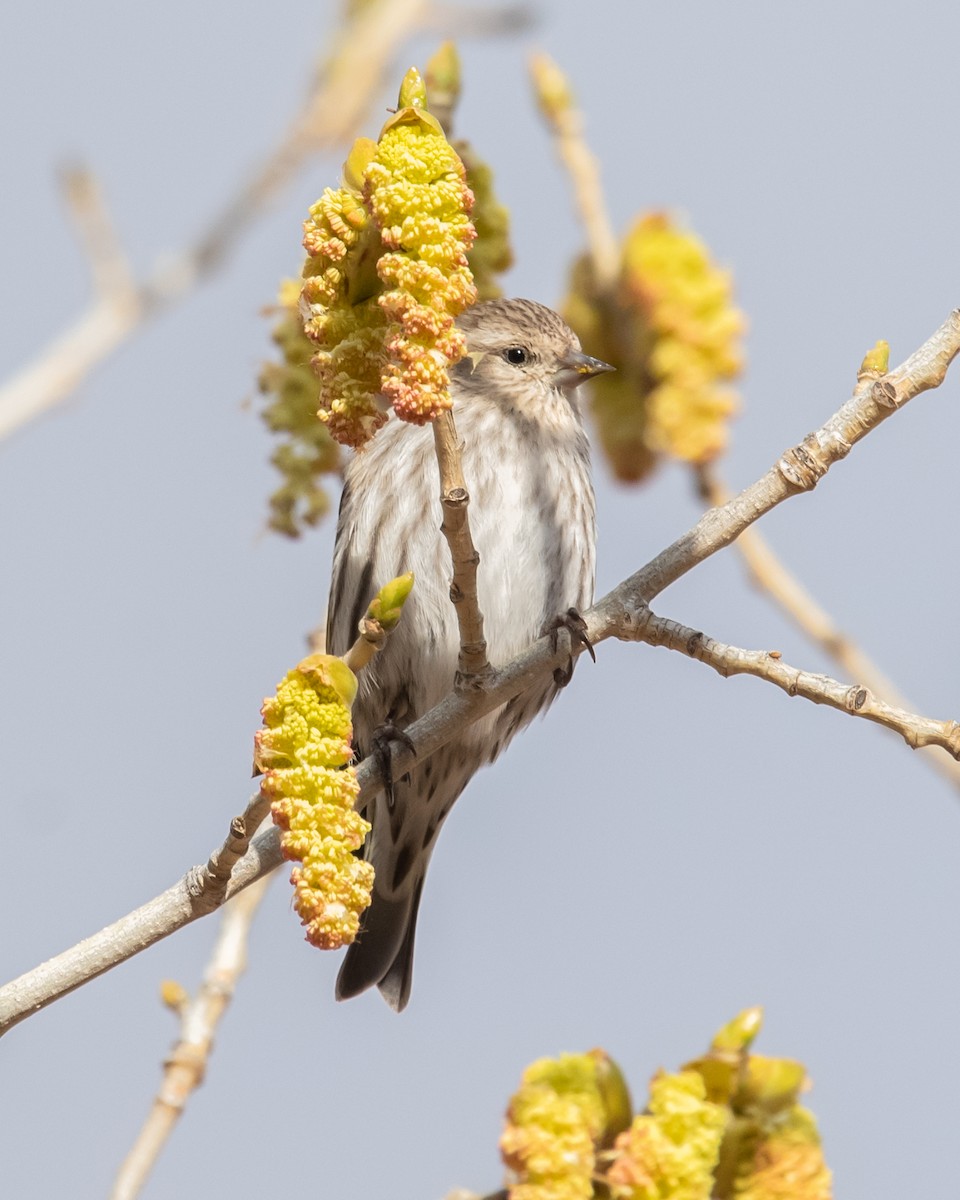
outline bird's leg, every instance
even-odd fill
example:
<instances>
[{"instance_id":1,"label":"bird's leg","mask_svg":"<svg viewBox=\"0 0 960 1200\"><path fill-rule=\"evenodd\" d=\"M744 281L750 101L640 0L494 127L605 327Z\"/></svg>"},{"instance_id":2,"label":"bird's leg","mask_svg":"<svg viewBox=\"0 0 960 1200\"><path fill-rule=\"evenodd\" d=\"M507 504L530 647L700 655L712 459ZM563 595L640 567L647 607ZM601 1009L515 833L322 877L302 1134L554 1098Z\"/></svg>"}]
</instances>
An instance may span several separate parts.
<instances>
[{"instance_id":1,"label":"bird's leg","mask_svg":"<svg viewBox=\"0 0 960 1200\"><path fill-rule=\"evenodd\" d=\"M386 722L374 731L371 738L371 753L381 774L388 810L393 811L395 804L393 772L393 753L390 741L397 741L416 756L416 748L412 740L403 729L390 722Z\"/></svg>"},{"instance_id":2,"label":"bird's leg","mask_svg":"<svg viewBox=\"0 0 960 1200\"><path fill-rule=\"evenodd\" d=\"M594 662L596 662L595 651L587 635L587 626L582 616L576 608L571 607L548 622L543 632L550 635L552 648L555 653L559 648L559 630L566 629L569 635L571 647L578 643L583 645ZM559 688L565 688L572 678L576 657L571 653L568 668L557 668L554 672L554 681Z\"/></svg>"}]
</instances>

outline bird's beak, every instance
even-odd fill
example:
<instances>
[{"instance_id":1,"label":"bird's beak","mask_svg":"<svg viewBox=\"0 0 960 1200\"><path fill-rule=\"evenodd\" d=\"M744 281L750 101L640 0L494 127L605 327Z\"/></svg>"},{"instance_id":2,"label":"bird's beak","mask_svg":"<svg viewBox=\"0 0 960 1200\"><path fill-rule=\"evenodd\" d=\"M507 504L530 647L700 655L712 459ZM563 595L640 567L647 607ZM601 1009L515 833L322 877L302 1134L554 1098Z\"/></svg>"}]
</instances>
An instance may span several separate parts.
<instances>
[{"instance_id":1,"label":"bird's beak","mask_svg":"<svg viewBox=\"0 0 960 1200\"><path fill-rule=\"evenodd\" d=\"M600 374L615 370L616 367L578 351L569 353L560 360L559 369L553 377L553 384L560 388L575 388L580 384Z\"/></svg>"}]
</instances>

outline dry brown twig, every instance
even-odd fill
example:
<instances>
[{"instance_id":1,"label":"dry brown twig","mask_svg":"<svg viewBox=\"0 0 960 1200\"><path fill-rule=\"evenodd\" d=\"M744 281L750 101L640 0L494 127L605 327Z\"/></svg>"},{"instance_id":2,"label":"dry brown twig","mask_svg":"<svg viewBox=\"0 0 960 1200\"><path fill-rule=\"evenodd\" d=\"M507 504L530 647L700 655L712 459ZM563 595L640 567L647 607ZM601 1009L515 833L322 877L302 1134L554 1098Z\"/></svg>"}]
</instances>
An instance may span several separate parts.
<instances>
[{"instance_id":1,"label":"dry brown twig","mask_svg":"<svg viewBox=\"0 0 960 1200\"><path fill-rule=\"evenodd\" d=\"M846 456L854 444L917 395L940 384L960 348L960 308L905 363L865 389L860 389L822 427L785 453L763 477L721 507L706 512L696 526L600 600L584 615L588 638L593 645L608 638L642 640L643 627L650 619L649 604L659 593L710 556L731 543L764 514L788 498L812 489L833 464ZM95 935L0 989L0 1032L202 915L196 903L203 871L195 868L164 894ZM546 636L504 667L491 670L480 688L455 690L406 731L416 750L397 742L391 759L395 774L403 774L416 761L423 761L468 725L533 685L542 677L568 661L568 647L554 649ZM256 837L247 853L236 865L225 893L228 899L280 864L279 831L272 829ZM921 744L938 724L946 731L948 725L897 710L886 723L913 744ZM358 768L362 799L383 786L375 760L367 759ZM827 703L828 686L815 695L814 676L806 676L794 693ZM879 720L883 709L872 701L871 719ZM942 744L955 745L951 736L943 735ZM858 711L844 700L843 712Z\"/></svg>"},{"instance_id":2,"label":"dry brown twig","mask_svg":"<svg viewBox=\"0 0 960 1200\"><path fill-rule=\"evenodd\" d=\"M457 687L480 688L490 671L482 616L477 596L477 569L480 559L473 542L469 524L469 493L463 476L461 448L456 429L453 412L448 410L433 422L436 455L439 469L441 489L440 500L443 512L441 530L449 546L453 569L450 591L450 597L457 615L460 637L457 679Z\"/></svg>"},{"instance_id":3,"label":"dry brown twig","mask_svg":"<svg viewBox=\"0 0 960 1200\"><path fill-rule=\"evenodd\" d=\"M425 0L370 0L343 28L301 107L278 143L192 245L172 256L165 255L140 284L133 280L90 176L82 172L84 196L79 197L68 188L68 204L81 226L82 241L90 257L97 294L89 308L0 389L0 439L58 405L139 326L177 302L224 263L249 228L312 155L345 142L355 135L380 89L401 42L422 26L458 31L462 19L471 33L510 32L524 16L523 6L499 6L481 15L452 6L440 9Z\"/></svg>"},{"instance_id":4,"label":"dry brown twig","mask_svg":"<svg viewBox=\"0 0 960 1200\"><path fill-rule=\"evenodd\" d=\"M165 1062L161 1083L147 1118L117 1175L111 1194L111 1200L133 1200L141 1191L162 1149L184 1111L190 1095L203 1081L216 1030L229 1005L240 977L246 968L248 937L253 918L266 892L271 877L264 876L248 889L234 896L224 908L218 937L199 990L192 1000L186 997L177 1007L180 1017L180 1035Z\"/></svg>"}]
</instances>

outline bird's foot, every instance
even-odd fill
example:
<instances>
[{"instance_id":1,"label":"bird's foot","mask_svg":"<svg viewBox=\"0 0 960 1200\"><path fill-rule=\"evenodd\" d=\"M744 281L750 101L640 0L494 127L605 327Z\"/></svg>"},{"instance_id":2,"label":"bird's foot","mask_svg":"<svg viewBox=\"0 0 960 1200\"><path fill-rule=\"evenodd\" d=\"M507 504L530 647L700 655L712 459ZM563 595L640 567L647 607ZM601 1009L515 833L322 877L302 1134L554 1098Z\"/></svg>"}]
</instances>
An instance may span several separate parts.
<instances>
[{"instance_id":1,"label":"bird's foot","mask_svg":"<svg viewBox=\"0 0 960 1200\"><path fill-rule=\"evenodd\" d=\"M371 739L371 753L381 774L388 810L393 811L395 804L393 770L393 753L391 745L392 740L398 742L416 756L416 748L413 741L405 731L392 723L388 722L376 728Z\"/></svg>"},{"instance_id":2,"label":"bird's foot","mask_svg":"<svg viewBox=\"0 0 960 1200\"><path fill-rule=\"evenodd\" d=\"M559 633L561 629L566 629L569 635L571 648L578 643L584 646L593 661L597 662L594 649L588 638L586 622L576 608L571 607L550 621L543 632L550 635L552 648L555 653L559 650ZM554 672L554 681L559 688L565 688L572 678L576 657L571 653L567 668L557 668Z\"/></svg>"}]
</instances>

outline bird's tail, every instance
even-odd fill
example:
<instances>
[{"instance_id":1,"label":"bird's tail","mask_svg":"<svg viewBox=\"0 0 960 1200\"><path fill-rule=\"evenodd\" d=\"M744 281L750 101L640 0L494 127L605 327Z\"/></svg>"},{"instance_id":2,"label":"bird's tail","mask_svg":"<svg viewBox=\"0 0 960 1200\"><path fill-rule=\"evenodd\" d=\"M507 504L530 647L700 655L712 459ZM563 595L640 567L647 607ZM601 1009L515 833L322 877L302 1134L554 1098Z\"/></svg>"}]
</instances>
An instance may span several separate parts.
<instances>
[{"instance_id":1,"label":"bird's tail","mask_svg":"<svg viewBox=\"0 0 960 1200\"><path fill-rule=\"evenodd\" d=\"M356 941L349 946L336 982L336 999L349 999L376 985L390 1006L396 1011L402 1011L408 1002L412 985L414 947L417 917L425 874L424 870L414 884L400 895L386 895L379 891L375 883L371 905L364 915L361 931Z\"/></svg>"},{"instance_id":2,"label":"bird's tail","mask_svg":"<svg viewBox=\"0 0 960 1200\"><path fill-rule=\"evenodd\" d=\"M349 946L336 983L336 999L348 999L376 985L389 1005L399 1013L406 1005L411 993L416 923L424 881L435 843L448 812L479 765L476 756L465 754L459 746L451 753L435 755L395 782L392 804L380 792L367 816L373 827L362 852L375 868L372 903L364 913L356 942Z\"/></svg>"}]
</instances>

